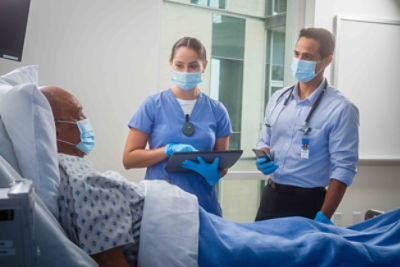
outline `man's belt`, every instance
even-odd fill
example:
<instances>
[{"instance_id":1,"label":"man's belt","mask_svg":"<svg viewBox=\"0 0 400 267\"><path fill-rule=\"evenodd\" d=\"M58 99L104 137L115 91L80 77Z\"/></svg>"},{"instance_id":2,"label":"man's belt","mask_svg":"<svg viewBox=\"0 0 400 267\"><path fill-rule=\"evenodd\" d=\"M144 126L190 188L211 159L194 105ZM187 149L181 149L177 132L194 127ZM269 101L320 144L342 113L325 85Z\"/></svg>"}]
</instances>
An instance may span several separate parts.
<instances>
[{"instance_id":1,"label":"man's belt","mask_svg":"<svg viewBox=\"0 0 400 267\"><path fill-rule=\"evenodd\" d=\"M317 192L321 192L325 191L325 188L324 187L320 187L306 188L290 185L279 184L274 182L272 179L269 179L268 181L268 185L272 188L277 190L278 191L282 191L298 193L306 193Z\"/></svg>"}]
</instances>

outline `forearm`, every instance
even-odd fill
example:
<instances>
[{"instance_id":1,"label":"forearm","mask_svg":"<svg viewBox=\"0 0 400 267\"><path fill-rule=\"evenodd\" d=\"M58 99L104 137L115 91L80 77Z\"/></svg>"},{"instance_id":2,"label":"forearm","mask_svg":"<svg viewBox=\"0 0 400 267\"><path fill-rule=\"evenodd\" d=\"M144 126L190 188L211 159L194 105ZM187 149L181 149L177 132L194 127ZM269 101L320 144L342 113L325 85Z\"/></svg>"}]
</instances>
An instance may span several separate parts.
<instances>
[{"instance_id":1,"label":"forearm","mask_svg":"<svg viewBox=\"0 0 400 267\"><path fill-rule=\"evenodd\" d=\"M336 210L340 203L343 197L347 187L346 184L335 179L331 179L321 210L324 214L326 217L330 219Z\"/></svg>"},{"instance_id":2,"label":"forearm","mask_svg":"<svg viewBox=\"0 0 400 267\"><path fill-rule=\"evenodd\" d=\"M123 252L123 248L121 247L116 247L96 254L91 255L92 258L97 262L100 267L114 267L112 266L128 267L130 266L125 257Z\"/></svg>"},{"instance_id":3,"label":"forearm","mask_svg":"<svg viewBox=\"0 0 400 267\"><path fill-rule=\"evenodd\" d=\"M124 153L123 162L124 166L126 169L147 167L155 164L161 161L166 159L167 157L165 153L165 147L159 147L161 148L153 149L138 149L128 152Z\"/></svg>"}]
</instances>

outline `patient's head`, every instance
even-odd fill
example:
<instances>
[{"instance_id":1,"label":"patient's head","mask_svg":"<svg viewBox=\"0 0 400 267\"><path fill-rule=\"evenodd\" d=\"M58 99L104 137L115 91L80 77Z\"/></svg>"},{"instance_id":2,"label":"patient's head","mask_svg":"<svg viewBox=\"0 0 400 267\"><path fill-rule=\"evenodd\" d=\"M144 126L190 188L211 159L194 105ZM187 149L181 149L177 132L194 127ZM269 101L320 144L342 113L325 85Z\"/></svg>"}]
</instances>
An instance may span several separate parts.
<instances>
[{"instance_id":1,"label":"patient's head","mask_svg":"<svg viewBox=\"0 0 400 267\"><path fill-rule=\"evenodd\" d=\"M77 125L77 121L87 119L82 110L82 106L76 97L75 97L70 93L63 89L55 86L47 86L40 89L50 103L55 121L57 144L58 152L75 156L83 157L86 154L75 146L81 142L80 131Z\"/></svg>"}]
</instances>

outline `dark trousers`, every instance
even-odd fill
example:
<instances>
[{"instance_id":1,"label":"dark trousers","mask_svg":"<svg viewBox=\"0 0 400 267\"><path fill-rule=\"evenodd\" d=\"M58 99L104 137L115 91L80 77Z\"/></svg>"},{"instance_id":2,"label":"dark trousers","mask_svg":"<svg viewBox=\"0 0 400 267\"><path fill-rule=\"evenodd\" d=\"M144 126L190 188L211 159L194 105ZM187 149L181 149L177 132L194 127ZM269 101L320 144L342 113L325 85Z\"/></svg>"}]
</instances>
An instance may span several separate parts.
<instances>
[{"instance_id":1,"label":"dark trousers","mask_svg":"<svg viewBox=\"0 0 400 267\"><path fill-rule=\"evenodd\" d=\"M282 217L297 216L308 217L306 218L314 219L315 215L321 208L325 198L326 190L324 187L312 188L304 188L279 184L274 183L270 178L267 185L264 188L260 204L255 221L264 220Z\"/></svg>"}]
</instances>

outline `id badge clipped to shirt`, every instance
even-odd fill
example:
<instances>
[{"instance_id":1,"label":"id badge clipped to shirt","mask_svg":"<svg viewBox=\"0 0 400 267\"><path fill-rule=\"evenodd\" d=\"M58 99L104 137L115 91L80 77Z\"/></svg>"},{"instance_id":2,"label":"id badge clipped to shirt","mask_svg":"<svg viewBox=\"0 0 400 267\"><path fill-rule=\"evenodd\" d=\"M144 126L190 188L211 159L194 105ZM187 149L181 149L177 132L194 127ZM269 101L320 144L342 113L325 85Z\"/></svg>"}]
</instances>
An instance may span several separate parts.
<instances>
[{"instance_id":1,"label":"id badge clipped to shirt","mask_svg":"<svg viewBox=\"0 0 400 267\"><path fill-rule=\"evenodd\" d=\"M301 155L301 159L309 159L309 151L310 151L309 149L310 139L306 138L302 138L302 142Z\"/></svg>"}]
</instances>

